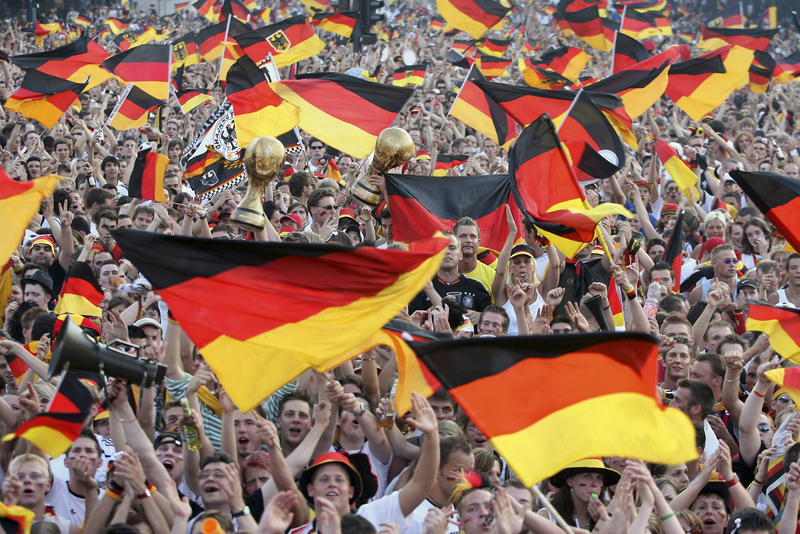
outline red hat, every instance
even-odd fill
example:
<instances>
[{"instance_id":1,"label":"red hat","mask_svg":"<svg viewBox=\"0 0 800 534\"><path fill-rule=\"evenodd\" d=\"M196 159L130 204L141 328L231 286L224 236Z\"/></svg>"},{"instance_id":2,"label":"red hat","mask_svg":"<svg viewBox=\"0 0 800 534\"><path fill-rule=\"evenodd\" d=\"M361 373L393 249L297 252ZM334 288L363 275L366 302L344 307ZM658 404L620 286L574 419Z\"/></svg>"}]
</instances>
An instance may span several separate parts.
<instances>
[{"instance_id":1,"label":"red hat","mask_svg":"<svg viewBox=\"0 0 800 534\"><path fill-rule=\"evenodd\" d=\"M648 40L644 40L642 43L645 48L648 52L652 52L654 50L655 46L655 45L652 41Z\"/></svg>"},{"instance_id":2,"label":"red hat","mask_svg":"<svg viewBox=\"0 0 800 534\"><path fill-rule=\"evenodd\" d=\"M341 208L339 214L339 220L346 218L352 219L353 221L357 223L354 212L351 210L347 208Z\"/></svg>"},{"instance_id":3,"label":"red hat","mask_svg":"<svg viewBox=\"0 0 800 534\"><path fill-rule=\"evenodd\" d=\"M707 240L703 245L702 250L710 253L715 248L720 245L727 244L723 239L718 237L714 237Z\"/></svg>"},{"instance_id":4,"label":"red hat","mask_svg":"<svg viewBox=\"0 0 800 534\"><path fill-rule=\"evenodd\" d=\"M415 158L418 159L430 159L430 151L421 149L416 151Z\"/></svg>"},{"instance_id":5,"label":"red hat","mask_svg":"<svg viewBox=\"0 0 800 534\"><path fill-rule=\"evenodd\" d=\"M674 203L666 203L663 207L661 213L662 216L667 215L673 215L677 213L679 208L678 204Z\"/></svg>"},{"instance_id":6,"label":"red hat","mask_svg":"<svg viewBox=\"0 0 800 534\"><path fill-rule=\"evenodd\" d=\"M280 219L280 223L283 224L284 220L288 219L298 225L298 227L302 227L302 222L300 216L296 214L292 213L288 214L286 214L282 215Z\"/></svg>"},{"instance_id":7,"label":"red hat","mask_svg":"<svg viewBox=\"0 0 800 534\"><path fill-rule=\"evenodd\" d=\"M38 244L42 244L46 245L50 247L54 255L55 253L55 242L53 238L49 235L40 235L31 241L31 248Z\"/></svg>"},{"instance_id":8,"label":"red hat","mask_svg":"<svg viewBox=\"0 0 800 534\"><path fill-rule=\"evenodd\" d=\"M353 496L350 500L351 504L356 502L363 496L367 500L377 492L377 478L371 471L368 457L362 453L351 454L336 452L327 452L316 457L312 463L301 475L298 484L301 493L308 499L307 486L311 483L314 472L317 468L325 464L336 463L343 465L350 476L350 480L354 490ZM362 463L362 459L366 461L365 465L355 466L354 462ZM369 478L365 481L361 474L365 474Z\"/></svg>"}]
</instances>

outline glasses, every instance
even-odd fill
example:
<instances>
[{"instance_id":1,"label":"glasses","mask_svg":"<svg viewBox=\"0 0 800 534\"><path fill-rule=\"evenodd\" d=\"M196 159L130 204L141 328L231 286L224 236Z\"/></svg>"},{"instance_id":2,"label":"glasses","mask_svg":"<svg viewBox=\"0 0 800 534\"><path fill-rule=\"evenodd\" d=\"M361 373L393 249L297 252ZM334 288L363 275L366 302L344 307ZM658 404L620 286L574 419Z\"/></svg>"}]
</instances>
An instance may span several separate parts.
<instances>
[{"instance_id":1,"label":"glasses","mask_svg":"<svg viewBox=\"0 0 800 534\"><path fill-rule=\"evenodd\" d=\"M213 471L205 471L200 474L199 479L202 480L207 480L213 477L215 479L225 479L225 473L220 470L215 470Z\"/></svg>"},{"instance_id":2,"label":"glasses","mask_svg":"<svg viewBox=\"0 0 800 534\"><path fill-rule=\"evenodd\" d=\"M780 395L776 400L781 402L788 403L793 402L791 398L787 395L783 394L785 395Z\"/></svg>"},{"instance_id":3,"label":"glasses","mask_svg":"<svg viewBox=\"0 0 800 534\"><path fill-rule=\"evenodd\" d=\"M765 423L760 423L762 424L757 425L757 430L761 432L766 432L772 430L772 428L769 424Z\"/></svg>"},{"instance_id":4,"label":"glasses","mask_svg":"<svg viewBox=\"0 0 800 534\"><path fill-rule=\"evenodd\" d=\"M330 205L326 206L316 206L319 208L325 210L331 211L335 208L334 207L333 205Z\"/></svg>"},{"instance_id":5,"label":"glasses","mask_svg":"<svg viewBox=\"0 0 800 534\"><path fill-rule=\"evenodd\" d=\"M715 261L717 261L727 265L735 264L738 261L734 259L719 259Z\"/></svg>"},{"instance_id":6,"label":"glasses","mask_svg":"<svg viewBox=\"0 0 800 534\"><path fill-rule=\"evenodd\" d=\"M310 146L310 148L315 150L319 150L324 148L324 146Z\"/></svg>"},{"instance_id":7,"label":"glasses","mask_svg":"<svg viewBox=\"0 0 800 534\"><path fill-rule=\"evenodd\" d=\"M38 473L18 473L18 479L21 481L28 479L35 483L40 481L44 479L44 476Z\"/></svg>"}]
</instances>

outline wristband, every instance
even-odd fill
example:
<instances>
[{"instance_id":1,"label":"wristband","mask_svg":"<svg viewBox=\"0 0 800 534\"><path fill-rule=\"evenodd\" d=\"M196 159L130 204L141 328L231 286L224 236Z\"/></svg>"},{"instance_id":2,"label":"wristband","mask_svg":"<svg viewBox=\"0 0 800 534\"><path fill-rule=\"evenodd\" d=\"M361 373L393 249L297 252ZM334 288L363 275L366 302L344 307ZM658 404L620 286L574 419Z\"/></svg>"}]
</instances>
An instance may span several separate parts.
<instances>
[{"instance_id":1,"label":"wristband","mask_svg":"<svg viewBox=\"0 0 800 534\"><path fill-rule=\"evenodd\" d=\"M725 486L729 488L735 486L739 481L738 477L734 474L733 478L728 481L725 481Z\"/></svg>"},{"instance_id":2,"label":"wristband","mask_svg":"<svg viewBox=\"0 0 800 534\"><path fill-rule=\"evenodd\" d=\"M634 287L632 285L629 291L626 291L626 295L629 301L630 300L634 300L636 297L636 291Z\"/></svg>"},{"instance_id":3,"label":"wristband","mask_svg":"<svg viewBox=\"0 0 800 534\"><path fill-rule=\"evenodd\" d=\"M121 497L121 493L118 494L109 487L107 487L105 491L105 494L109 497L116 501L120 499Z\"/></svg>"},{"instance_id":4,"label":"wristband","mask_svg":"<svg viewBox=\"0 0 800 534\"><path fill-rule=\"evenodd\" d=\"M753 483L755 483L757 485L763 486L765 483L765 481L760 481L756 478L754 476Z\"/></svg>"},{"instance_id":5,"label":"wristband","mask_svg":"<svg viewBox=\"0 0 800 534\"><path fill-rule=\"evenodd\" d=\"M765 394L759 393L754 389L753 388L752 393L759 397L764 398L765 398Z\"/></svg>"},{"instance_id":6,"label":"wristband","mask_svg":"<svg viewBox=\"0 0 800 534\"><path fill-rule=\"evenodd\" d=\"M671 518L676 516L676 512L673 511L673 512L665 516L661 517L659 517L659 521L665 521Z\"/></svg>"}]
</instances>

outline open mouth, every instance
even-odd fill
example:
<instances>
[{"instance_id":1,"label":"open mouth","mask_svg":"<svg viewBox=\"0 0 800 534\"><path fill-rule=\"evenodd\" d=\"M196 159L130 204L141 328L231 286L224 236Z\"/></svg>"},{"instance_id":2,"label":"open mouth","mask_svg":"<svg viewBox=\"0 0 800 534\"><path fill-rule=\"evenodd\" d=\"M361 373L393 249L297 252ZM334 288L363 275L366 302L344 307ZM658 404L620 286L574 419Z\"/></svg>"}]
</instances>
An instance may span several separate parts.
<instances>
[{"instance_id":1,"label":"open mouth","mask_svg":"<svg viewBox=\"0 0 800 534\"><path fill-rule=\"evenodd\" d=\"M171 474L175 466L174 467L174 462L171 460L163 460L162 464L168 472L169 473Z\"/></svg>"},{"instance_id":2,"label":"open mouth","mask_svg":"<svg viewBox=\"0 0 800 534\"><path fill-rule=\"evenodd\" d=\"M249 445L250 441L250 439L246 437L241 437L238 439L238 443L241 448L245 448Z\"/></svg>"},{"instance_id":3,"label":"open mouth","mask_svg":"<svg viewBox=\"0 0 800 534\"><path fill-rule=\"evenodd\" d=\"M290 427L289 430L289 435L294 438L298 438L301 434L302 430L300 428L296 427Z\"/></svg>"}]
</instances>

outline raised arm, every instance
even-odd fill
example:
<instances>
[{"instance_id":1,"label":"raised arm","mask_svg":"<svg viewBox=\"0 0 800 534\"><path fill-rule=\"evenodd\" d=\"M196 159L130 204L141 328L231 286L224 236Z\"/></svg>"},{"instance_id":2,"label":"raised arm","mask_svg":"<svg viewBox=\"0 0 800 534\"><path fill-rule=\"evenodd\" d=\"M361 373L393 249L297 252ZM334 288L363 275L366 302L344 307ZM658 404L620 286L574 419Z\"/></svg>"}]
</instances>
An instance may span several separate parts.
<instances>
[{"instance_id":1,"label":"raised arm","mask_svg":"<svg viewBox=\"0 0 800 534\"><path fill-rule=\"evenodd\" d=\"M416 428L423 432L421 443L421 450L416 469L410 481L399 491L399 504L402 512L406 517L410 514L424 501L434 485L439 468L440 456L439 444L438 423L432 408L426 399L416 392L412 392L412 403L413 417L409 418L409 422Z\"/></svg>"},{"instance_id":2,"label":"raised arm","mask_svg":"<svg viewBox=\"0 0 800 534\"><path fill-rule=\"evenodd\" d=\"M772 383L766 376L765 372L778 367L776 362L767 362L759 366L757 370L757 380L741 411L739 422L739 441L740 455L745 464L751 466L755 464L761 445L761 439L757 429L758 418L761 413L765 397Z\"/></svg>"},{"instance_id":3,"label":"raised arm","mask_svg":"<svg viewBox=\"0 0 800 534\"><path fill-rule=\"evenodd\" d=\"M508 299L508 295L506 289L506 276L510 254L513 247L515 237L517 233L517 227L508 204L505 205L506 219L509 228L509 232L499 256L496 266L496 273L492 285L492 293L495 298L495 303L500 306L504 305Z\"/></svg>"}]
</instances>

